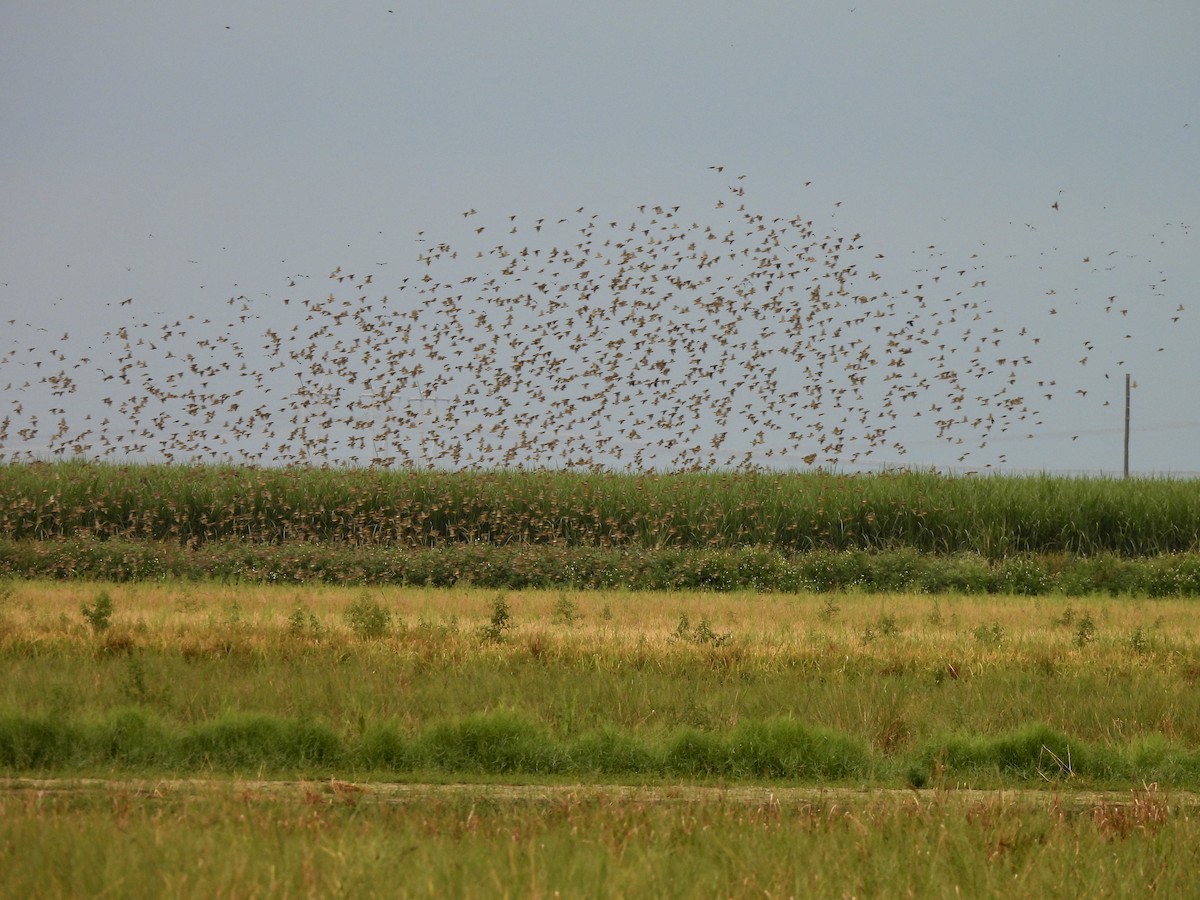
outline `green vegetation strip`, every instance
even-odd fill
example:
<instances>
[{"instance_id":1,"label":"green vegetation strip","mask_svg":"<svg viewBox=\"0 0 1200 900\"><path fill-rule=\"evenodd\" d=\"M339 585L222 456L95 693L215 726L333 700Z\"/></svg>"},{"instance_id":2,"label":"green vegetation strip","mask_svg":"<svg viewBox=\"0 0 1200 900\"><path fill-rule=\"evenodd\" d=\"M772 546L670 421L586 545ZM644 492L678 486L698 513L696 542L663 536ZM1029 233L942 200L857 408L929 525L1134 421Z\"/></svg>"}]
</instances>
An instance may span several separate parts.
<instances>
[{"instance_id":1,"label":"green vegetation strip","mask_svg":"<svg viewBox=\"0 0 1200 900\"><path fill-rule=\"evenodd\" d=\"M152 539L190 546L231 539L262 543L294 541L396 547L524 544L595 548L616 547L695 549L762 547L782 552L908 549L923 553L970 553L994 560L1022 554L1149 556L1200 551L1200 493L1191 481L1163 479L1120 480L1048 477L949 477L928 473L837 475L826 473L701 473L634 475L540 471L443 472L211 466L121 466L73 461L0 465L0 535L12 540L76 537Z\"/></svg>"},{"instance_id":2,"label":"green vegetation strip","mask_svg":"<svg viewBox=\"0 0 1200 900\"><path fill-rule=\"evenodd\" d=\"M936 898L1191 896L1200 855L1200 820L1193 806L1153 787L1083 804L1009 793L988 795L928 791L903 796L830 792L797 798L784 791L749 797L737 791L682 793L666 804L657 793L577 786L562 792L503 793L489 787L449 792L424 791L419 804L370 802L374 789L341 782L304 786L289 795L253 781L197 794L165 783L145 792L136 785L111 784L103 790L60 792L49 786L0 792L0 864L6 893L20 897L139 896L351 896L450 897L541 896L762 897L914 896Z\"/></svg>"},{"instance_id":3,"label":"green vegetation strip","mask_svg":"<svg viewBox=\"0 0 1200 900\"><path fill-rule=\"evenodd\" d=\"M451 545L429 548L218 541L190 549L177 543L143 540L78 538L40 541L0 539L0 576L123 582L179 579L290 584L461 586L516 590L540 588L802 592L844 591L1046 595L1200 596L1200 552L1132 559L1106 554L1088 557L1020 555L992 561L975 554L925 554L907 549L874 552L821 550L790 554L772 548L674 549L568 547L544 545Z\"/></svg>"},{"instance_id":4,"label":"green vegetation strip","mask_svg":"<svg viewBox=\"0 0 1200 900\"><path fill-rule=\"evenodd\" d=\"M905 784L987 780L1194 784L1200 735L1197 605L1191 600L977 596L586 592L169 583L12 582L0 585L0 760L15 771L100 768L178 770L307 769L333 774L348 771L514 773L527 777L780 779Z\"/></svg>"},{"instance_id":5,"label":"green vegetation strip","mask_svg":"<svg viewBox=\"0 0 1200 900\"><path fill-rule=\"evenodd\" d=\"M7 773L101 771L219 772L232 774L298 772L316 776L349 773L538 776L799 781L805 783L904 783L917 788L968 782L1001 785L1080 782L1093 785L1154 783L1186 790L1200 789L1200 755L1154 734L1120 746L1087 744L1040 725L993 737L957 734L928 739L913 752L884 758L858 739L787 719L743 722L725 735L686 727L649 741L609 728L566 741L557 740L536 724L512 712L481 714L456 722L434 723L412 738L393 724L370 725L356 741L321 723L262 715L232 714L187 728L171 729L147 710L125 709L91 722L0 714L0 769Z\"/></svg>"}]
</instances>

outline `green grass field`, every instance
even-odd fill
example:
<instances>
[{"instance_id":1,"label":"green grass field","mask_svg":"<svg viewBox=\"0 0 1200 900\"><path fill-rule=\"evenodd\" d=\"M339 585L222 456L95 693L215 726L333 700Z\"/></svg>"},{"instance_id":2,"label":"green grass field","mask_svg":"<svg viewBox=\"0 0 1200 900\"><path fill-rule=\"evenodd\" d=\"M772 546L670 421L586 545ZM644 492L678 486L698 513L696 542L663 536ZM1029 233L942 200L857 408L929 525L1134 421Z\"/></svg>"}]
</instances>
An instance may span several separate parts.
<instances>
[{"instance_id":1,"label":"green grass field","mask_svg":"<svg viewBox=\"0 0 1200 900\"><path fill-rule=\"evenodd\" d=\"M13 773L209 772L242 776L264 771L294 777L421 778L425 772L638 780L712 779L884 785L1036 786L1049 783L1122 788L1152 782L1182 789L1200 788L1200 706L1192 701L1200 670L1196 609L1190 601L995 597L597 592L311 588L174 584L99 585L83 583L9 582L0 610L0 763Z\"/></svg>"},{"instance_id":2,"label":"green grass field","mask_svg":"<svg viewBox=\"0 0 1200 900\"><path fill-rule=\"evenodd\" d=\"M1190 896L1200 789L1200 496L1189 482L807 475L567 475L545 472L441 473L118 466L69 463L0 466L0 871L12 896L325 896L331 894L418 896Z\"/></svg>"},{"instance_id":3,"label":"green grass field","mask_svg":"<svg viewBox=\"0 0 1200 900\"><path fill-rule=\"evenodd\" d=\"M90 785L24 782L0 789L0 862L6 895L47 897L122 896L672 897L1071 897L1192 896L1200 843L1196 803L1144 789L1113 798L911 792L905 796L859 793L623 789L586 787L503 791L489 786L397 790L335 782L280 785L255 782L210 784L149 783Z\"/></svg>"},{"instance_id":4,"label":"green grass field","mask_svg":"<svg viewBox=\"0 0 1200 900\"><path fill-rule=\"evenodd\" d=\"M323 896L332 893L408 896L964 896L1187 895L1197 853L1195 790L1200 789L1199 612L1190 600L1011 596L594 592L147 583L9 581L0 590L0 859L7 891L19 896Z\"/></svg>"}]
</instances>

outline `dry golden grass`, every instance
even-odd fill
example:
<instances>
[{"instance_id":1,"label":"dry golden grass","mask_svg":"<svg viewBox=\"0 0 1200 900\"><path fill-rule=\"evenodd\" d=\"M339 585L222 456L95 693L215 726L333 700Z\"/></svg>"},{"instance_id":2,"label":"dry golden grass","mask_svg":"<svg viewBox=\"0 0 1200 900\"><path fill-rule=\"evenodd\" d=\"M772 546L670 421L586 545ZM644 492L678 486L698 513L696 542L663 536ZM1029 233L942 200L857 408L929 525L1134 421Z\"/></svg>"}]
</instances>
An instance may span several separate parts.
<instances>
[{"instance_id":1,"label":"dry golden grass","mask_svg":"<svg viewBox=\"0 0 1200 900\"><path fill-rule=\"evenodd\" d=\"M356 602L379 604L392 614L389 639L395 642L424 628L452 640L456 635L483 653L476 636L488 625L498 598L508 603L514 627L505 634L505 645L572 648L576 652L637 648L664 655L706 643L703 630L744 656L768 658L781 653L810 652L816 648L863 657L906 657L920 660L969 649L976 665L1008 663L1025 656L1050 653L1064 663L1104 664L1112 649L1126 662L1136 633L1146 642L1131 658L1187 655L1195 646L1200 610L1188 599L1087 598L889 594L782 594L535 590L504 592L471 588L292 586L245 584L41 582L10 582L0 603L0 632L9 640L93 640L80 609L105 591L113 600L112 635L133 633L140 645L169 645L192 635L220 632L250 644L277 640L298 608L319 620L328 640L344 640L353 637L345 612ZM1086 641L1080 631L1085 616L1093 625Z\"/></svg>"}]
</instances>

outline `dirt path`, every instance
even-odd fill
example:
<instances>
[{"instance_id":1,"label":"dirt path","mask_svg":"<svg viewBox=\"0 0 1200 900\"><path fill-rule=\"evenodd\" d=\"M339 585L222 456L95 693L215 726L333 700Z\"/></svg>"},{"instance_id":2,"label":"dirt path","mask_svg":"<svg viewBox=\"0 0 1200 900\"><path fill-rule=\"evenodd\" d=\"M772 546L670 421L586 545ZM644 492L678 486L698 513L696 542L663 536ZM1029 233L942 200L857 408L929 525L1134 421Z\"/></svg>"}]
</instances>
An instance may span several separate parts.
<instances>
[{"instance_id":1,"label":"dirt path","mask_svg":"<svg viewBox=\"0 0 1200 900\"><path fill-rule=\"evenodd\" d=\"M926 790L834 787L796 787L661 785L524 785L485 783L420 784L376 782L201 779L1 778L0 793L12 795L115 795L149 802L208 795L230 795L248 800L337 804L360 803L405 804L437 799L461 798L518 803L568 803L572 802L729 803L753 806L791 806L811 804L857 806L883 802L909 802L923 805L984 803L1077 811L1107 806L1154 802L1176 810L1200 808L1200 793L1159 791L1156 787L1122 791L924 789Z\"/></svg>"}]
</instances>

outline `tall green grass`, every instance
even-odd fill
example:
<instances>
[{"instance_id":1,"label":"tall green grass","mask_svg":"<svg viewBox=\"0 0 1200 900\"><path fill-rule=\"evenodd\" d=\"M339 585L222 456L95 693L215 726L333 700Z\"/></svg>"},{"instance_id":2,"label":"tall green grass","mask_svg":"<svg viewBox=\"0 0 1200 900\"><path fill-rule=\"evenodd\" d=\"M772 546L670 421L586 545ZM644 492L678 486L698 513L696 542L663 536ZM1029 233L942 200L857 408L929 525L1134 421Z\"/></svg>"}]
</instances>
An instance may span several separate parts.
<instances>
[{"instance_id":1,"label":"tall green grass","mask_svg":"<svg viewBox=\"0 0 1200 900\"><path fill-rule=\"evenodd\" d=\"M1200 752L1158 734L1120 743L1090 743L1039 724L996 735L953 733L929 738L903 753L885 753L854 737L787 718L747 720L723 732L684 727L653 734L639 734L607 728L559 739L527 717L504 710L451 721L432 722L413 735L389 722L376 723L355 738L316 721L231 713L187 727L173 728L145 709L127 708L90 720L0 713L0 772L7 775L142 774L321 777L427 778L432 775L594 778L740 782L985 787L1058 785L1090 788L1150 784L1192 791L1200 789Z\"/></svg>"},{"instance_id":2,"label":"tall green grass","mask_svg":"<svg viewBox=\"0 0 1200 900\"><path fill-rule=\"evenodd\" d=\"M924 472L868 475L699 473L646 475L537 471L464 472L246 468L222 466L123 466L82 462L0 464L0 536L23 540L87 535L173 541L188 546L229 539L276 543L294 541L434 548L454 544L535 544L590 547L695 548L768 547L787 552L910 549L926 553L975 553L991 559L1029 553L1136 556L1200 551L1200 490L1190 481L991 476L949 477Z\"/></svg>"},{"instance_id":3,"label":"tall green grass","mask_svg":"<svg viewBox=\"0 0 1200 900\"><path fill-rule=\"evenodd\" d=\"M301 786L285 794L270 794L250 784L198 792L162 785L150 796L122 786L72 792L47 792L36 787L0 795L0 864L6 893L18 897L144 896L329 896L394 897L601 896L674 898L787 896L819 898L906 896L949 898L1193 896L1200 826L1194 808L1148 790L1115 801L1072 804L1008 797L854 797L798 798L720 794L666 798L652 793L576 787L541 798L502 799L485 790L397 797L336 783Z\"/></svg>"}]
</instances>

